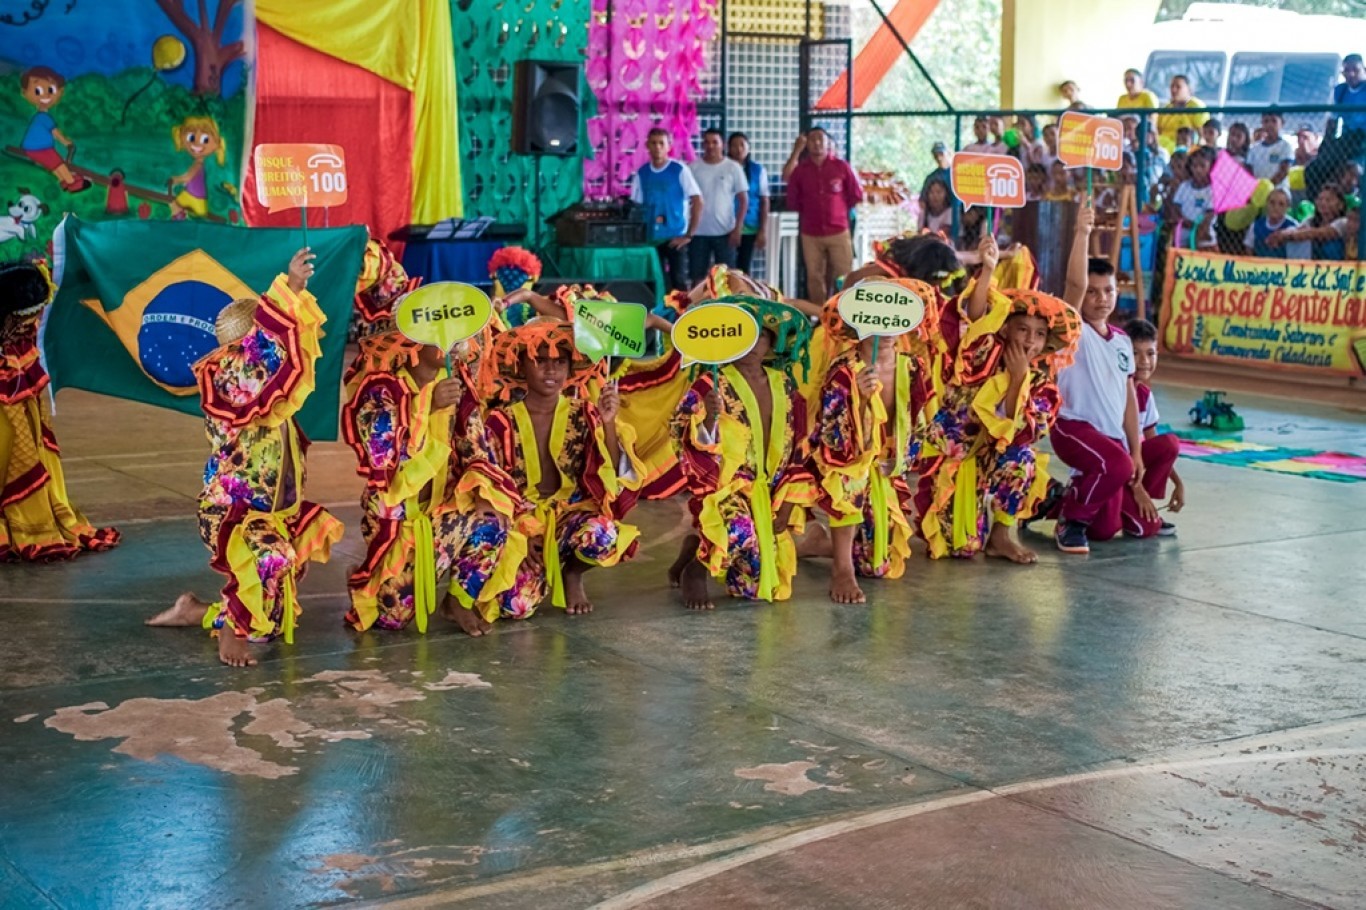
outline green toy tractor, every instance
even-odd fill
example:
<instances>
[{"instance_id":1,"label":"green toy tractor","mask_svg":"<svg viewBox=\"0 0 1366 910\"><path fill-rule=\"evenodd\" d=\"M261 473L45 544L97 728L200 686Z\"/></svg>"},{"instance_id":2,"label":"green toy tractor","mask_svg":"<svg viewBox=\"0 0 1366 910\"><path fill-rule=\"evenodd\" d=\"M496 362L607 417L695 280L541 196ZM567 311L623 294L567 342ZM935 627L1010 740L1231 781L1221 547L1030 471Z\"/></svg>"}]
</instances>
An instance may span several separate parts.
<instances>
[{"instance_id":1,"label":"green toy tractor","mask_svg":"<svg viewBox=\"0 0 1366 910\"><path fill-rule=\"evenodd\" d=\"M1244 421L1235 411L1231 404L1223 400L1225 391L1206 391L1202 399L1196 402L1190 412L1193 422L1198 426L1207 426L1217 432L1237 431L1244 429Z\"/></svg>"}]
</instances>

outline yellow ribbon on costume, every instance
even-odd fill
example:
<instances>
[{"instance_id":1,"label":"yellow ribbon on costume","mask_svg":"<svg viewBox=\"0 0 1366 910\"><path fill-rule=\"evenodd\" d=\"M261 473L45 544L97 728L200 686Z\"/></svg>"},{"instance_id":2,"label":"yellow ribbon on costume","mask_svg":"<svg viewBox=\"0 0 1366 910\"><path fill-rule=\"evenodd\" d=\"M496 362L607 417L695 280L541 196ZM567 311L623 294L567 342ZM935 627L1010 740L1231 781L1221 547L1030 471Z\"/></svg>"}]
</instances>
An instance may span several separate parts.
<instances>
[{"instance_id":1,"label":"yellow ribbon on costume","mask_svg":"<svg viewBox=\"0 0 1366 910\"><path fill-rule=\"evenodd\" d=\"M887 562L890 533L888 503L895 496L890 480L876 463L870 473L869 486L869 496L873 517L873 566L880 567Z\"/></svg>"},{"instance_id":2,"label":"yellow ribbon on costume","mask_svg":"<svg viewBox=\"0 0 1366 910\"><path fill-rule=\"evenodd\" d=\"M566 501L573 491L573 480L560 472L560 488L548 498L541 500L539 488L543 473L534 427L524 403L518 402L509 409L517 428L526 465L528 496L535 506L535 517L542 527L543 563L554 606L562 608L567 606L563 584L563 571L560 561L557 534L557 512L561 495ZM570 405L567 399L561 398L557 405L550 430L550 448L552 453L564 451Z\"/></svg>"},{"instance_id":3,"label":"yellow ribbon on costume","mask_svg":"<svg viewBox=\"0 0 1366 910\"><path fill-rule=\"evenodd\" d=\"M416 495L408 499L405 504L405 517L411 526L414 540L413 575L414 618L419 633L425 634L427 630L427 617L436 610L436 569L434 531L430 518L422 508Z\"/></svg>"},{"instance_id":4,"label":"yellow ribbon on costume","mask_svg":"<svg viewBox=\"0 0 1366 910\"><path fill-rule=\"evenodd\" d=\"M779 587L778 564L778 550L773 520L774 516L770 488L772 474L779 466L770 462L780 460L785 441L780 438L775 454L773 426L786 426L788 401L781 374L770 371L768 375L772 402L771 425L760 432L750 432L750 446L756 474L749 493L751 516L760 553L760 568L757 595L760 599L772 601ZM722 372L741 401L747 414L757 421L761 414L757 401L748 383L733 366L725 365Z\"/></svg>"},{"instance_id":5,"label":"yellow ribbon on costume","mask_svg":"<svg viewBox=\"0 0 1366 910\"><path fill-rule=\"evenodd\" d=\"M547 585L551 593L553 606L563 608L567 606L563 583L563 569L561 564L558 544L555 502L550 499L537 504L535 515L543 527L543 563L545 568Z\"/></svg>"},{"instance_id":6,"label":"yellow ribbon on costume","mask_svg":"<svg viewBox=\"0 0 1366 910\"><path fill-rule=\"evenodd\" d=\"M955 479L955 493L953 503L953 550L960 550L966 547L969 539L977 533L978 521L978 470L977 459L974 451L960 463Z\"/></svg>"}]
</instances>

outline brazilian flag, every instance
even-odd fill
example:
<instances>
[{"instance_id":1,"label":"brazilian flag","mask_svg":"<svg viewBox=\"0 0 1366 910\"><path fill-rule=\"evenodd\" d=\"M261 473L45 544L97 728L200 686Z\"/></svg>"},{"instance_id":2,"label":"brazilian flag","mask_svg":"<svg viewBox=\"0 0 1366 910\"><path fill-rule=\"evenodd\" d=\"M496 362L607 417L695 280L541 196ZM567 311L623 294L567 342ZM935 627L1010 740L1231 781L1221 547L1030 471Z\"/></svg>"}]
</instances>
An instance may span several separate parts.
<instances>
[{"instance_id":1,"label":"brazilian flag","mask_svg":"<svg viewBox=\"0 0 1366 910\"><path fill-rule=\"evenodd\" d=\"M192 365L218 346L213 329L217 315L233 299L257 297L267 289L305 241L302 229L236 227L196 222L119 221L87 223L69 216L64 222L60 289L44 321L42 348L54 391L68 386L199 415L201 411ZM311 440L337 439L340 390L347 330L367 236L364 226L308 230L307 244L317 256L309 287L327 318L315 390L298 416L299 426Z\"/></svg>"}]
</instances>

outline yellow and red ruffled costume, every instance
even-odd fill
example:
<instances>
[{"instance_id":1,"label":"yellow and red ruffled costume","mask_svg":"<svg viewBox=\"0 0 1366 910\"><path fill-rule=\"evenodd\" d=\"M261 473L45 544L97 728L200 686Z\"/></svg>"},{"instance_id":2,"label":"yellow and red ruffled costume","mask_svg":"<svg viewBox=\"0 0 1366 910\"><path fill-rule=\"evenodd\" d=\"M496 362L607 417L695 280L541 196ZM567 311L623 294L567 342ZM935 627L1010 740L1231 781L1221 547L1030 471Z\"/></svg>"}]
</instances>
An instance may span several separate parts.
<instances>
[{"instance_id":1,"label":"yellow and red ruffled costume","mask_svg":"<svg viewBox=\"0 0 1366 910\"><path fill-rule=\"evenodd\" d=\"M0 513L0 560L49 561L71 558L85 552L109 550L121 541L116 529L93 527L68 498L56 439L44 394L49 378L40 361L38 326L41 311L51 298L52 289L45 265L22 262L0 266Z\"/></svg>"},{"instance_id":2,"label":"yellow and red ruffled costume","mask_svg":"<svg viewBox=\"0 0 1366 910\"><path fill-rule=\"evenodd\" d=\"M285 276L280 274L257 305L251 329L240 340L221 346L194 365L212 451L205 469L205 484L199 499L200 537L212 553L211 567L228 578L220 600L205 613L205 628L226 628L239 637L263 640L281 636L290 642L300 609L296 594L297 580L308 561L327 562L332 545L342 537L342 524L318 504L304 500L306 441L293 419L314 388L324 316L312 294L292 291Z\"/></svg>"},{"instance_id":3,"label":"yellow and red ruffled costume","mask_svg":"<svg viewBox=\"0 0 1366 910\"><path fill-rule=\"evenodd\" d=\"M486 396L494 400L484 420L490 451L489 461L472 463L459 485L462 491L499 472L511 478L511 495L503 502L491 503L507 522L503 558L487 573L478 574L479 586L451 587L461 606L478 610L485 620L530 617L547 595L557 608L567 606L563 583L564 565L572 559L603 568L633 558L638 546L638 529L622 520L635 501L643 466L634 453L634 432L619 421L616 429L625 472L612 463L600 412L582 389L594 372L574 348L572 324L553 320L536 319L496 336L483 362ZM524 402L521 357L528 352L533 356L570 356L572 376L558 399L549 429L548 450L554 454L554 465L543 464L534 421ZM560 481L548 494L542 488L549 471L556 472ZM533 545L538 539L544 543L539 554Z\"/></svg>"},{"instance_id":4,"label":"yellow and red ruffled costume","mask_svg":"<svg viewBox=\"0 0 1366 910\"><path fill-rule=\"evenodd\" d=\"M367 243L364 254L361 273L357 281L354 302L354 312L362 327L362 335L385 331L392 326L394 305L402 296L420 286L422 279L409 276L403 266L383 242L372 237Z\"/></svg>"},{"instance_id":5,"label":"yellow and red ruffled costume","mask_svg":"<svg viewBox=\"0 0 1366 910\"><path fill-rule=\"evenodd\" d=\"M728 297L720 301L745 306L775 339L768 363L763 369L771 404L771 417L767 428L754 425L761 412L754 389L734 365L721 366L715 375L722 406L714 432L707 432L704 400L713 387L713 372L700 372L677 406L670 431L686 478L694 526L700 538L697 558L713 577L723 580L730 596L769 601L788 600L798 564L792 530L801 530L807 508L817 501L817 485L808 465L808 419L796 382L783 368L806 360L811 324L804 314L787 305L754 298ZM792 508L788 527L780 532L774 528L774 517L789 504Z\"/></svg>"},{"instance_id":6,"label":"yellow and red ruffled costume","mask_svg":"<svg viewBox=\"0 0 1366 910\"><path fill-rule=\"evenodd\" d=\"M361 632L373 626L399 630L415 619L419 631L425 632L428 615L437 608L437 579L448 572L471 571L502 558L502 534L497 521L457 507L461 497L508 503L517 495L505 473L489 468L473 476L463 492L456 489L471 464L491 465L480 409L463 363L456 360L455 371L466 392L456 405L433 411L432 396L439 378L419 388L410 370L417 362L420 346L396 331L362 339L360 354L346 376L347 404L343 408L342 435L359 457L358 473L367 481L362 497L362 531L367 547L365 559L348 578L352 606L345 620Z\"/></svg>"},{"instance_id":7,"label":"yellow and red ruffled costume","mask_svg":"<svg viewBox=\"0 0 1366 910\"><path fill-rule=\"evenodd\" d=\"M831 527L858 525L854 546L854 566L861 576L900 578L910 555L913 531L909 515L911 492L906 475L916 460L928 409L937 399L933 378L942 358L936 290L923 282L902 278L892 282L916 294L926 304L925 320L911 332L879 342L895 347L894 385L890 413L881 393L864 400L856 379L869 365L862 358L859 342L840 317L832 297L822 314L825 341L834 351L822 384L812 441L812 459L820 485L820 507L829 515Z\"/></svg>"},{"instance_id":8,"label":"yellow and red ruffled costume","mask_svg":"<svg viewBox=\"0 0 1366 910\"><path fill-rule=\"evenodd\" d=\"M932 558L973 555L983 547L991 522L1012 526L1031 516L1046 492L1048 455L1035 452L1034 445L1046 435L1056 419L1060 400L1055 380L1058 370L1071 361L1079 335L1081 317L1062 300L1037 291L991 288L987 314L970 323L963 308L940 325L956 327L949 335L950 351L945 367L942 397L923 434L916 501L920 529ZM1004 401L1011 382L1003 361L1004 346L998 334L1013 314L1041 316L1050 326L1044 350L1035 360L1015 402ZM958 301L961 308L971 296L971 286ZM991 501L990 511L980 508L984 497Z\"/></svg>"}]
</instances>

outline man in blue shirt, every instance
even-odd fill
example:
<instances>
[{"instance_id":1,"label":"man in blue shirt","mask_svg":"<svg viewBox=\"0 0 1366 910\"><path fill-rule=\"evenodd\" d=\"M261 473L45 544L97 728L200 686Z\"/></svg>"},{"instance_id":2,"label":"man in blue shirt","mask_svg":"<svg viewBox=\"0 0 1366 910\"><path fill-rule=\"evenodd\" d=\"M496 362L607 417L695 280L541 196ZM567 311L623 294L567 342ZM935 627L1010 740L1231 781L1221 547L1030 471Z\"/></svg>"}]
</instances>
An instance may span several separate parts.
<instances>
[{"instance_id":1,"label":"man in blue shirt","mask_svg":"<svg viewBox=\"0 0 1366 910\"><path fill-rule=\"evenodd\" d=\"M696 232L703 206L700 189L691 171L680 162L670 157L671 137L666 130L655 128L647 136L649 159L632 177L631 200L646 209L650 227L650 242L655 245L670 287L676 290L688 290L688 266L687 247Z\"/></svg>"}]
</instances>

